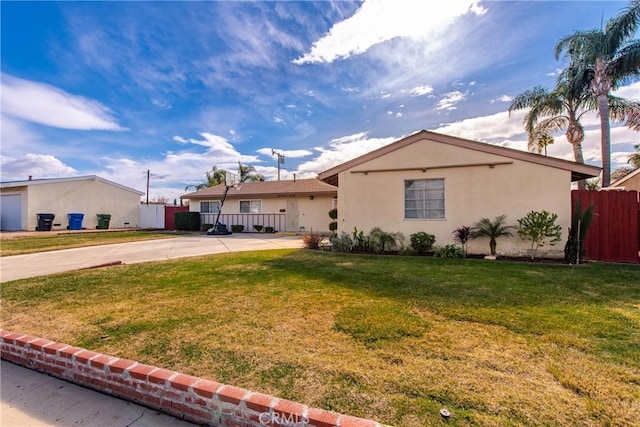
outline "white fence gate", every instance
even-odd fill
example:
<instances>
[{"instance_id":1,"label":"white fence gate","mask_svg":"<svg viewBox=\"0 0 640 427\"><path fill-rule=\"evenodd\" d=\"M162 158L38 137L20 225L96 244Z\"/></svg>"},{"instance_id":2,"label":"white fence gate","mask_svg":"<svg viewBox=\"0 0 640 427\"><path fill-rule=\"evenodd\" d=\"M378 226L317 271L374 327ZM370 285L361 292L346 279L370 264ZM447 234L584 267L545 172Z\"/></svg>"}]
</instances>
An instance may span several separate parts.
<instances>
[{"instance_id":1,"label":"white fence gate","mask_svg":"<svg viewBox=\"0 0 640 427\"><path fill-rule=\"evenodd\" d=\"M140 222L139 227L141 228L164 229L165 225L165 214L164 210L165 206L164 204L152 203L147 204L143 202L140 206Z\"/></svg>"}]
</instances>

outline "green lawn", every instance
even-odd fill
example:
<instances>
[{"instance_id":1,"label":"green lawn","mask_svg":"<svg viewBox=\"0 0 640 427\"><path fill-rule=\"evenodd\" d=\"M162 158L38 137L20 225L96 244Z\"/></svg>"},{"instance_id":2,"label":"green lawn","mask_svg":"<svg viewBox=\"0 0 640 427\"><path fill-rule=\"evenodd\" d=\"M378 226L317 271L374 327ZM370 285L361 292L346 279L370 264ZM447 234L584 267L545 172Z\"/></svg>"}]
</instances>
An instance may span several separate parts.
<instances>
[{"instance_id":1,"label":"green lawn","mask_svg":"<svg viewBox=\"0 0 640 427\"><path fill-rule=\"evenodd\" d=\"M316 406L399 426L422 426L442 423L438 410L444 406L453 414L447 425L640 425L640 267L606 264L575 266L388 256L343 255L306 250L279 250L229 254L89 270L2 284L2 327L239 386Z\"/></svg>"},{"instance_id":2,"label":"green lawn","mask_svg":"<svg viewBox=\"0 0 640 427\"><path fill-rule=\"evenodd\" d=\"M0 236L0 256L7 256L82 247L126 242L142 240L158 239L176 237L177 234L159 232L139 231L127 231L121 232L114 231L110 232L75 233L69 234L54 234L46 233L20 237L10 237L12 233L6 233Z\"/></svg>"}]
</instances>

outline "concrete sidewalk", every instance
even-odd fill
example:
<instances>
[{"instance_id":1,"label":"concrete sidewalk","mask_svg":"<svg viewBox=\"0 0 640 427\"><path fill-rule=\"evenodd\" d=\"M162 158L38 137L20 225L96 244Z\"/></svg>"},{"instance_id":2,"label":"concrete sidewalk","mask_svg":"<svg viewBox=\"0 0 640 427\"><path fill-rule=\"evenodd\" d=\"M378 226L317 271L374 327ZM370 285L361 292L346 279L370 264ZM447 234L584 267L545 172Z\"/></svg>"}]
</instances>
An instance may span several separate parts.
<instances>
[{"instance_id":1,"label":"concrete sidewalk","mask_svg":"<svg viewBox=\"0 0 640 427\"><path fill-rule=\"evenodd\" d=\"M6 427L75 426L100 427L146 427L193 427L193 424L139 405L97 392L2 360L0 364L0 426Z\"/></svg>"},{"instance_id":2,"label":"concrete sidewalk","mask_svg":"<svg viewBox=\"0 0 640 427\"><path fill-rule=\"evenodd\" d=\"M129 264L229 252L289 248L303 248L301 236L286 236L270 234L233 234L226 236L186 236L167 239L150 240L62 250L4 257L0 257L0 283L8 281L112 264Z\"/></svg>"},{"instance_id":3,"label":"concrete sidewalk","mask_svg":"<svg viewBox=\"0 0 640 427\"><path fill-rule=\"evenodd\" d=\"M192 424L141 406L75 385L3 360L0 366L0 427L60 426L123 427L166 426L192 426ZM191 236L80 248L0 258L0 282L51 274L115 263L129 264L219 253L286 248L303 248L301 236L234 234L227 236Z\"/></svg>"}]
</instances>

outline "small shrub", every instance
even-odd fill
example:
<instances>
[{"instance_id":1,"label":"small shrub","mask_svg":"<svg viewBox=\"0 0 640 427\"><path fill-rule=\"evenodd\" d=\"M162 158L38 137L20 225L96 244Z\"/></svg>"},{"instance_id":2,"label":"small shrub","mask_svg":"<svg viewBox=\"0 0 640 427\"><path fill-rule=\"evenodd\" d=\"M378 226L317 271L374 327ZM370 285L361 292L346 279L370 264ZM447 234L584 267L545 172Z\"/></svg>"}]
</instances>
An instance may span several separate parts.
<instances>
[{"instance_id":1,"label":"small shrub","mask_svg":"<svg viewBox=\"0 0 640 427\"><path fill-rule=\"evenodd\" d=\"M335 233L337 232L338 224L336 221L329 223L329 230Z\"/></svg>"},{"instance_id":2,"label":"small shrub","mask_svg":"<svg viewBox=\"0 0 640 427\"><path fill-rule=\"evenodd\" d=\"M419 254L423 254L429 252L432 248L437 238L433 235L425 232L419 232L417 233L411 234L410 239L412 249L416 251Z\"/></svg>"},{"instance_id":3,"label":"small shrub","mask_svg":"<svg viewBox=\"0 0 640 427\"><path fill-rule=\"evenodd\" d=\"M454 244L450 244L437 248L434 254L435 257L446 258L463 258L465 254L463 249L459 246Z\"/></svg>"},{"instance_id":4,"label":"small shrub","mask_svg":"<svg viewBox=\"0 0 640 427\"><path fill-rule=\"evenodd\" d=\"M201 227L201 231L207 231L215 226L213 225L215 224L203 224Z\"/></svg>"},{"instance_id":5,"label":"small shrub","mask_svg":"<svg viewBox=\"0 0 640 427\"><path fill-rule=\"evenodd\" d=\"M322 242L323 238L319 233L315 233L312 231L303 235L303 243L305 248L310 249L319 249Z\"/></svg>"},{"instance_id":6,"label":"small shrub","mask_svg":"<svg viewBox=\"0 0 640 427\"><path fill-rule=\"evenodd\" d=\"M531 259L534 259L538 247L544 246L547 244L553 246L561 240L561 234L562 230L561 226L555 223L559 215L550 213L547 210L539 212L531 211L522 218L518 219L518 234L522 239L531 241Z\"/></svg>"},{"instance_id":7,"label":"small shrub","mask_svg":"<svg viewBox=\"0 0 640 427\"><path fill-rule=\"evenodd\" d=\"M237 225L231 225L231 231L235 233L239 233L244 231L244 225L240 225L236 224Z\"/></svg>"},{"instance_id":8,"label":"small shrub","mask_svg":"<svg viewBox=\"0 0 640 427\"><path fill-rule=\"evenodd\" d=\"M359 231L355 226L352 233L352 243L353 241L352 251L361 252L371 252L371 244L369 236L366 236L362 230Z\"/></svg>"},{"instance_id":9,"label":"small shrub","mask_svg":"<svg viewBox=\"0 0 640 427\"><path fill-rule=\"evenodd\" d=\"M462 246L464 257L467 253L468 242L472 237L472 228L469 226L461 226L453 231L454 237L454 241L459 242Z\"/></svg>"},{"instance_id":10,"label":"small shrub","mask_svg":"<svg viewBox=\"0 0 640 427\"><path fill-rule=\"evenodd\" d=\"M265 228L265 232L268 233L274 233L275 231L274 227L270 226L266 226Z\"/></svg>"},{"instance_id":11,"label":"small shrub","mask_svg":"<svg viewBox=\"0 0 640 427\"><path fill-rule=\"evenodd\" d=\"M592 222L594 214L594 206L590 205L585 210L582 206L581 202L577 199L572 217L572 221L564 251L565 255L565 261L572 264L576 264L580 263L586 254L586 251L582 244L586 236L586 234Z\"/></svg>"},{"instance_id":12,"label":"small shrub","mask_svg":"<svg viewBox=\"0 0 640 427\"><path fill-rule=\"evenodd\" d=\"M383 231L378 227L374 227L370 233L369 240L371 249L377 253L383 253L392 251L398 247L402 247L402 243L405 237L400 232L392 233Z\"/></svg>"},{"instance_id":13,"label":"small shrub","mask_svg":"<svg viewBox=\"0 0 640 427\"><path fill-rule=\"evenodd\" d=\"M333 208L335 209L331 209L328 214L331 219L336 220L338 216L338 213L337 208Z\"/></svg>"},{"instance_id":14,"label":"small shrub","mask_svg":"<svg viewBox=\"0 0 640 427\"><path fill-rule=\"evenodd\" d=\"M352 251L354 246L354 243L351 237L346 233L343 232L339 235L335 235L330 238L331 250L332 252L343 253L348 253Z\"/></svg>"},{"instance_id":15,"label":"small shrub","mask_svg":"<svg viewBox=\"0 0 640 427\"><path fill-rule=\"evenodd\" d=\"M254 225L253 227L259 234L263 228L263 226L261 225Z\"/></svg>"}]
</instances>

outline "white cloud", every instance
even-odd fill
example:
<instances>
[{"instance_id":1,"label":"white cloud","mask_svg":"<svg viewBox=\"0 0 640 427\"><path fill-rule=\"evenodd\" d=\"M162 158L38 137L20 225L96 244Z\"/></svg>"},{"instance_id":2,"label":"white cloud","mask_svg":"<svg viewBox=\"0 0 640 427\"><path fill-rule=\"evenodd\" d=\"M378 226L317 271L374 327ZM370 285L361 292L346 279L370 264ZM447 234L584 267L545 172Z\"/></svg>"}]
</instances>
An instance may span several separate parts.
<instances>
[{"instance_id":1,"label":"white cloud","mask_svg":"<svg viewBox=\"0 0 640 427\"><path fill-rule=\"evenodd\" d=\"M456 105L467 98L468 92L453 91L445 94L443 98L441 98L437 105L435 109L438 110L453 110L457 108Z\"/></svg>"},{"instance_id":2,"label":"white cloud","mask_svg":"<svg viewBox=\"0 0 640 427\"><path fill-rule=\"evenodd\" d=\"M501 96L491 100L491 103L499 103L497 102L504 103L510 103L513 99L513 97L507 95L503 95Z\"/></svg>"},{"instance_id":3,"label":"white cloud","mask_svg":"<svg viewBox=\"0 0 640 427\"><path fill-rule=\"evenodd\" d=\"M274 151L285 156L285 158L299 158L311 155L314 153L309 150L285 150L273 148L263 148L256 150L259 153L268 156L273 156L273 151Z\"/></svg>"},{"instance_id":4,"label":"white cloud","mask_svg":"<svg viewBox=\"0 0 640 427\"><path fill-rule=\"evenodd\" d=\"M124 129L118 125L110 110L99 102L67 93L60 89L46 84L21 79L5 74L1 75L2 89L1 94L3 114L9 115L15 118L31 122L58 128L84 130L105 130L120 131Z\"/></svg>"},{"instance_id":5,"label":"white cloud","mask_svg":"<svg viewBox=\"0 0 640 427\"><path fill-rule=\"evenodd\" d=\"M413 96L420 96L427 95L433 93L433 87L429 85L424 85L420 86L417 86L410 90L410 94Z\"/></svg>"},{"instance_id":6,"label":"white cloud","mask_svg":"<svg viewBox=\"0 0 640 427\"><path fill-rule=\"evenodd\" d=\"M374 46L398 38L409 38L415 40L424 40L435 33L439 33L452 24L455 19L468 13L480 15L486 12L476 1L462 0L450 0L445 4L436 8L426 3L420 3L413 0L365 0L361 7L350 17L334 25L326 35L314 43L310 51L292 62L296 64L330 62L366 52Z\"/></svg>"},{"instance_id":7,"label":"white cloud","mask_svg":"<svg viewBox=\"0 0 640 427\"><path fill-rule=\"evenodd\" d=\"M2 180L25 180L32 176L37 179L66 176L73 176L77 171L53 156L28 153L24 157L14 158L2 156L0 159L0 164L2 171Z\"/></svg>"},{"instance_id":8,"label":"white cloud","mask_svg":"<svg viewBox=\"0 0 640 427\"><path fill-rule=\"evenodd\" d=\"M177 142L183 144L185 144L189 142L189 141L182 137L177 135L172 138L172 139Z\"/></svg>"},{"instance_id":9,"label":"white cloud","mask_svg":"<svg viewBox=\"0 0 640 427\"><path fill-rule=\"evenodd\" d=\"M366 132L353 134L331 140L328 144L328 148L322 147L316 147L316 151L320 153L315 159L303 163L299 165L298 170L299 176L314 176L318 173L325 170L391 143L400 138L395 137L377 138L369 138Z\"/></svg>"}]
</instances>

